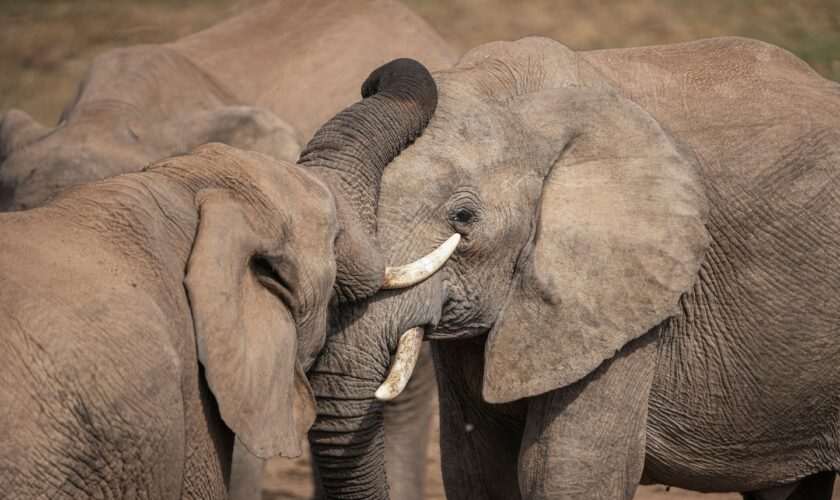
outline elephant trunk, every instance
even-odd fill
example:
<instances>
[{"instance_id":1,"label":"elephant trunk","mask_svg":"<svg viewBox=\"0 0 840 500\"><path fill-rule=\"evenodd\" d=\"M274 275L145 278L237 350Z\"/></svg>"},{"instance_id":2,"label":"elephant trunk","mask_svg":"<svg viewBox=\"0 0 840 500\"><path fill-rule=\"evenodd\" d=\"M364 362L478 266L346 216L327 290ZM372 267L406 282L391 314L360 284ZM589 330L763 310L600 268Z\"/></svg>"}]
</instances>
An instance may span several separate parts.
<instances>
[{"instance_id":1,"label":"elephant trunk","mask_svg":"<svg viewBox=\"0 0 840 500\"><path fill-rule=\"evenodd\" d=\"M303 151L298 163L316 169L333 189L343 226L337 245L337 271L336 286L339 300L344 302L362 299L375 293L384 279L385 261L375 239L376 229L376 213L382 173L386 165L421 134L428 123L437 105L437 88L429 72L419 63L410 59L397 59L375 70L362 85L363 100L337 114L319 129Z\"/></svg>"},{"instance_id":2,"label":"elephant trunk","mask_svg":"<svg viewBox=\"0 0 840 500\"><path fill-rule=\"evenodd\" d=\"M446 294L444 282L438 274L421 283L405 290L382 290L374 300L338 307L340 314L331 315L330 333L324 348L307 375L318 402L318 415L308 437L327 498L347 499L366 498L389 498L386 472L383 403L376 395L388 372L395 370L392 359L398 359L407 332L420 333L419 327L427 328L438 323Z\"/></svg>"},{"instance_id":3,"label":"elephant trunk","mask_svg":"<svg viewBox=\"0 0 840 500\"><path fill-rule=\"evenodd\" d=\"M375 398L374 393L385 374L390 352L372 343L366 346L351 337L353 333L362 334L354 328L350 328L345 338L344 332L338 332L338 339L331 339L308 374L309 380L318 402L318 417L309 432L309 441L326 499L389 499L389 494L386 471L383 403Z\"/></svg>"}]
</instances>

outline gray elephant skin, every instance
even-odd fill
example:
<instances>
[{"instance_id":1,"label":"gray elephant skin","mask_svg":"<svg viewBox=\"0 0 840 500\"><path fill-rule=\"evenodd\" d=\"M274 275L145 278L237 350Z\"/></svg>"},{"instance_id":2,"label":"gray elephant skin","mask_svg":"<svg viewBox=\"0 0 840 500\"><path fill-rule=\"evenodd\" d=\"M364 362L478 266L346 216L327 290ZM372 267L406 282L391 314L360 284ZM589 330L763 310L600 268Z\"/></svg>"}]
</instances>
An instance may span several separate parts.
<instances>
[{"instance_id":1,"label":"gray elephant skin","mask_svg":"<svg viewBox=\"0 0 840 500\"><path fill-rule=\"evenodd\" d=\"M170 158L140 171L66 189L35 209L0 214L0 379L4 382L0 397L0 491L9 498L119 496L158 498L225 498L234 438L257 457L298 456L302 438L314 418L315 402L305 375L325 341L328 305L362 298L379 287L385 269L381 262L367 260L382 168L421 133L434 110L437 96L431 75L416 61L401 58L375 70L363 87L364 99L336 115L315 134L297 165L220 144L204 145L187 155Z\"/></svg>"},{"instance_id":2,"label":"gray elephant skin","mask_svg":"<svg viewBox=\"0 0 840 500\"><path fill-rule=\"evenodd\" d=\"M840 468L840 270L840 86L822 78L790 53L769 44L738 38L718 38L677 45L577 53L550 39L531 38L488 44L468 52L455 68L434 73L441 99L425 134L385 169L377 215L377 239L387 262L412 262L457 233L462 239L446 264L428 279L408 289L381 291L365 301L347 305L309 375L320 411L309 437L326 489L335 498L386 498L380 402L374 397L403 333L419 326L432 341L441 407L441 451L445 487L449 498L632 498L640 479L703 491L741 491L750 498L830 498L834 472Z\"/></svg>"},{"instance_id":3,"label":"gray elephant skin","mask_svg":"<svg viewBox=\"0 0 840 500\"><path fill-rule=\"evenodd\" d=\"M399 3L388 0L340 1L273 0L247 9L237 8L231 16L208 29L169 44L136 46L107 51L93 61L55 128L44 127L21 110L10 110L0 124L0 211L29 209L64 187L134 171L174 154L183 154L206 142L214 141L264 153L280 160L296 161L304 139L309 138L319 125L358 98L358 85L372 68L397 57L413 57L433 69L451 66L457 60L448 45L423 20ZM427 373L418 373L400 399L387 406L389 435L388 464L392 490L400 499L423 499L426 447L431 419L434 380L428 348L420 361ZM261 463L237 445L231 489L233 499L260 498L259 483Z\"/></svg>"}]
</instances>

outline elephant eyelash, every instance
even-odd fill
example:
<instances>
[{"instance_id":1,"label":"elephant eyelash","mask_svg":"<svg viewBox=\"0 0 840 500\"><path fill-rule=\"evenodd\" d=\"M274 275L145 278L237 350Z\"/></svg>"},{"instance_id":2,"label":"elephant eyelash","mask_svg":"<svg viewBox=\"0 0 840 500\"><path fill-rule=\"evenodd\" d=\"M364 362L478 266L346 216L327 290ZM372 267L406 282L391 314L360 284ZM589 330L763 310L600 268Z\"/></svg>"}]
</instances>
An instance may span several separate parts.
<instances>
[{"instance_id":1,"label":"elephant eyelash","mask_svg":"<svg viewBox=\"0 0 840 500\"><path fill-rule=\"evenodd\" d=\"M262 256L255 256L252 260L252 268L259 282L281 300L293 316L296 316L297 310L297 300L293 290L295 290L284 277L268 259Z\"/></svg>"}]
</instances>

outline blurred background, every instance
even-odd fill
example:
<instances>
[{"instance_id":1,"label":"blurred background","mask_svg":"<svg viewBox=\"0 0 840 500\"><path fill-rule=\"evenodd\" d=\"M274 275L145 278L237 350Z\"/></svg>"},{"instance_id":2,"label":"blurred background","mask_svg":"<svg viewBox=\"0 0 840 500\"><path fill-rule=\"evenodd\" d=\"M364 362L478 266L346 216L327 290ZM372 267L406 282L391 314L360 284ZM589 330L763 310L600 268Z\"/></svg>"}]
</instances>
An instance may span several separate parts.
<instances>
[{"instance_id":1,"label":"blurred background","mask_svg":"<svg viewBox=\"0 0 840 500\"><path fill-rule=\"evenodd\" d=\"M403 0L461 52L487 41L516 38L533 34L549 36L577 50L670 43L723 35L741 35L770 42L790 50L828 78L840 81L840 0L699 0ZM13 106L24 109L45 124L54 124L91 58L107 48L143 43L159 43L173 40L208 26L234 8L234 0L0 0L0 116Z\"/></svg>"},{"instance_id":2,"label":"blurred background","mask_svg":"<svg viewBox=\"0 0 840 500\"><path fill-rule=\"evenodd\" d=\"M461 53L486 41L518 38L528 35L549 36L576 50L672 43L722 35L741 35L770 42L790 50L826 77L840 82L840 0L706 0L702 1L646 0L402 0L424 18ZM24 109L45 124L54 125L92 57L109 48L145 43L165 43L206 27L235 10L236 0L0 0L0 117L11 107ZM263 499L309 499L312 489L307 458L295 461L277 460L270 462L263 484ZM741 499L740 495L704 495L650 486L640 489L636 500L667 499ZM443 499L436 434L430 444L428 470L428 498ZM245 0L246 5L261 0Z\"/></svg>"}]
</instances>

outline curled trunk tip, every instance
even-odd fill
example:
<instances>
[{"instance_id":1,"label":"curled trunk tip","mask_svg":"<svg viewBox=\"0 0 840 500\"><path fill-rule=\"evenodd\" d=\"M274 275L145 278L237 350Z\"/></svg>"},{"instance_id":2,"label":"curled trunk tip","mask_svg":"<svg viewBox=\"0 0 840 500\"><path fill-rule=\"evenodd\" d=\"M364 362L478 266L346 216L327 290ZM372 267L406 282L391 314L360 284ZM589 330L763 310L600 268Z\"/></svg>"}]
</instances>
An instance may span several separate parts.
<instances>
[{"instance_id":1,"label":"curled trunk tip","mask_svg":"<svg viewBox=\"0 0 840 500\"><path fill-rule=\"evenodd\" d=\"M375 238L376 230L375 217L378 203L381 177L385 166L422 133L434 113L437 103L437 88L431 75L423 65L411 59L396 59L374 70L361 87L363 99L334 116L317 131L302 153L298 164L318 168L336 195L343 199L337 204L349 213L340 213L343 228L336 247L337 263L336 289L340 300L357 300L371 295L379 289L385 269L385 262Z\"/></svg>"}]
</instances>

